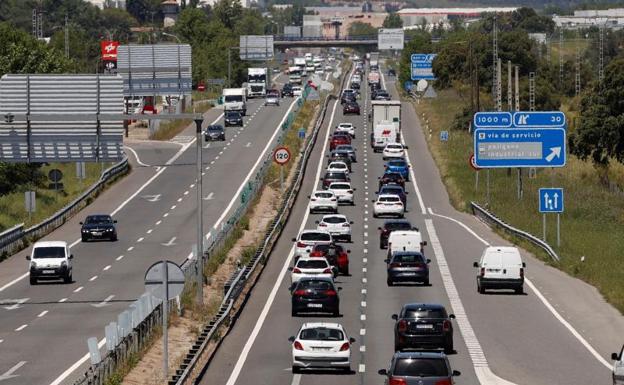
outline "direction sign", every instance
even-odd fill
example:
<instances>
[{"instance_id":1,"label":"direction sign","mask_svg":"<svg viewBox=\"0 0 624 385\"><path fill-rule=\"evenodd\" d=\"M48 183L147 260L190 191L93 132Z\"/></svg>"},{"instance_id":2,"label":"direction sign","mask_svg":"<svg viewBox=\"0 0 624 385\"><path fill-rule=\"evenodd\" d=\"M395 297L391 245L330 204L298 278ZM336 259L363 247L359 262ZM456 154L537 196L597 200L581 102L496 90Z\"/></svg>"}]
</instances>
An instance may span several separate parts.
<instances>
[{"instance_id":1,"label":"direction sign","mask_svg":"<svg viewBox=\"0 0 624 385\"><path fill-rule=\"evenodd\" d=\"M291 155L289 150L285 147L279 147L275 149L273 156L275 163L282 165L286 164L290 159Z\"/></svg>"},{"instance_id":2,"label":"direction sign","mask_svg":"<svg viewBox=\"0 0 624 385\"><path fill-rule=\"evenodd\" d=\"M507 128L511 127L513 121L511 112L476 112L473 119L475 128Z\"/></svg>"},{"instance_id":3,"label":"direction sign","mask_svg":"<svg viewBox=\"0 0 624 385\"><path fill-rule=\"evenodd\" d=\"M539 205L539 213L562 213L564 210L564 197L563 188L540 188L538 193Z\"/></svg>"},{"instance_id":4,"label":"direction sign","mask_svg":"<svg viewBox=\"0 0 624 385\"><path fill-rule=\"evenodd\" d=\"M378 30L378 50L389 50L393 49L398 50L402 50L404 47L404 31L402 28L392 29L385 29L383 28Z\"/></svg>"},{"instance_id":5,"label":"direction sign","mask_svg":"<svg viewBox=\"0 0 624 385\"><path fill-rule=\"evenodd\" d=\"M566 124L566 118L564 113L560 111L541 111L537 112L531 111L528 112L524 111L518 111L513 114L513 125L518 128L552 128L550 127L563 128Z\"/></svg>"},{"instance_id":6,"label":"direction sign","mask_svg":"<svg viewBox=\"0 0 624 385\"><path fill-rule=\"evenodd\" d=\"M422 79L429 80L434 80L436 79L433 73L432 68L432 63L437 54L411 54L411 80L418 80Z\"/></svg>"},{"instance_id":7,"label":"direction sign","mask_svg":"<svg viewBox=\"0 0 624 385\"><path fill-rule=\"evenodd\" d=\"M475 163L478 167L487 168L528 167L563 167L566 162L566 134L564 128L535 128L529 129L519 128L511 130L507 129L491 129L477 128L474 134L474 141Z\"/></svg>"}]
</instances>

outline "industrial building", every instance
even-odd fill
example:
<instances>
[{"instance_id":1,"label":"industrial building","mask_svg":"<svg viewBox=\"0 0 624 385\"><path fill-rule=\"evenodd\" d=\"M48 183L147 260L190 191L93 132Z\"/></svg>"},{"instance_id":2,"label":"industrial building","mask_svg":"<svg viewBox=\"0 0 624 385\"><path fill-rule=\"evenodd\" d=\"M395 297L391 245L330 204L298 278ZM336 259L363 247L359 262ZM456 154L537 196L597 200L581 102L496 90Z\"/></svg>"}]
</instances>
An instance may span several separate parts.
<instances>
[{"instance_id":1,"label":"industrial building","mask_svg":"<svg viewBox=\"0 0 624 385\"><path fill-rule=\"evenodd\" d=\"M480 18L483 13L507 13L515 11L519 7L475 7L473 8L408 8L400 10L397 12L403 22L403 26L408 28L425 24L429 26L438 24L449 25L450 21L454 19L470 20Z\"/></svg>"},{"instance_id":2,"label":"industrial building","mask_svg":"<svg viewBox=\"0 0 624 385\"><path fill-rule=\"evenodd\" d=\"M620 29L624 27L624 8L614 8L616 9L598 10L584 10L574 11L574 16L562 16L554 15L553 20L557 27L565 29L572 29L587 28L595 26L601 26L612 29Z\"/></svg>"}]
</instances>

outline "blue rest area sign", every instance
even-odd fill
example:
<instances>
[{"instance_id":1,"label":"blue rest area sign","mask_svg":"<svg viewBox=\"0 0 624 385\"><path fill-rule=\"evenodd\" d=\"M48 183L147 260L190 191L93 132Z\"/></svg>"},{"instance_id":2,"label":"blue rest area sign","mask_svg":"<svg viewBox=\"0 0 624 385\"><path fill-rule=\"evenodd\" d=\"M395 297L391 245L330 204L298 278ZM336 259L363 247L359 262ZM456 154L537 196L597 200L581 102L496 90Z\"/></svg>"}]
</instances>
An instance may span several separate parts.
<instances>
[{"instance_id":1,"label":"blue rest area sign","mask_svg":"<svg viewBox=\"0 0 624 385\"><path fill-rule=\"evenodd\" d=\"M436 80L435 76L432 70L432 63L437 54L411 54L411 80Z\"/></svg>"},{"instance_id":2,"label":"blue rest area sign","mask_svg":"<svg viewBox=\"0 0 624 385\"><path fill-rule=\"evenodd\" d=\"M475 163L477 167L486 168L531 167L563 167L566 163L566 133L564 128L477 128L474 133L474 145Z\"/></svg>"},{"instance_id":3,"label":"blue rest area sign","mask_svg":"<svg viewBox=\"0 0 624 385\"><path fill-rule=\"evenodd\" d=\"M564 128L566 125L566 118L564 113L560 111L531 111L529 112L522 111L513 113L513 126L519 128L531 128L558 127Z\"/></svg>"},{"instance_id":4,"label":"blue rest area sign","mask_svg":"<svg viewBox=\"0 0 624 385\"><path fill-rule=\"evenodd\" d=\"M562 213L564 210L564 199L563 188L540 188L538 193L539 203L539 213Z\"/></svg>"}]
</instances>

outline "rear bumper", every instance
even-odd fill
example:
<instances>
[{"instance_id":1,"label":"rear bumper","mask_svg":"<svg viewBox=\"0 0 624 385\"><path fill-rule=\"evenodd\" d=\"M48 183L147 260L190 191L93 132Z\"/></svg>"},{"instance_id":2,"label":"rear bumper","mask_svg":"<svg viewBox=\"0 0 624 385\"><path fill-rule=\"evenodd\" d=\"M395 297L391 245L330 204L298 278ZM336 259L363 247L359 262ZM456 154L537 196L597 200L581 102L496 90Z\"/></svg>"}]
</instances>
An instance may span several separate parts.
<instances>
[{"instance_id":1,"label":"rear bumper","mask_svg":"<svg viewBox=\"0 0 624 385\"><path fill-rule=\"evenodd\" d=\"M500 279L484 278L478 277L477 280L479 286L483 288L490 289L515 289L523 287L524 279Z\"/></svg>"},{"instance_id":2,"label":"rear bumper","mask_svg":"<svg viewBox=\"0 0 624 385\"><path fill-rule=\"evenodd\" d=\"M394 282L422 282L429 279L429 273L426 271L399 271L387 270L388 279Z\"/></svg>"},{"instance_id":3,"label":"rear bumper","mask_svg":"<svg viewBox=\"0 0 624 385\"><path fill-rule=\"evenodd\" d=\"M307 353L301 353L301 355L297 355L293 357L293 366L303 368L350 368L350 358L348 354L343 356L333 356L307 355Z\"/></svg>"},{"instance_id":4,"label":"rear bumper","mask_svg":"<svg viewBox=\"0 0 624 385\"><path fill-rule=\"evenodd\" d=\"M441 335L412 335L411 336L405 335L399 335L395 337L395 341L396 345L402 349L407 349L411 348L415 349L438 348L444 348L449 338L445 335Z\"/></svg>"}]
</instances>

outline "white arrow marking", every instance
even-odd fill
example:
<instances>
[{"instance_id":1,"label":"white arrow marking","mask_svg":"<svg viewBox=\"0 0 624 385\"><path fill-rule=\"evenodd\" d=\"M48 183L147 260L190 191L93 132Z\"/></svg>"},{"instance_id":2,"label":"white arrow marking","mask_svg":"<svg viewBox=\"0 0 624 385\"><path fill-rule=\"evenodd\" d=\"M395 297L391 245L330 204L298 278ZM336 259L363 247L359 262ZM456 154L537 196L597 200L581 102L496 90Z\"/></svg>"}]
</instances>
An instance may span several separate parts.
<instances>
[{"instance_id":1,"label":"white arrow marking","mask_svg":"<svg viewBox=\"0 0 624 385\"><path fill-rule=\"evenodd\" d=\"M7 310L13 310L17 309L21 307L20 305L24 303L30 299L31 298L23 298L19 299L12 299L4 300L0 301L0 304L11 304L13 305L3 307Z\"/></svg>"},{"instance_id":2,"label":"white arrow marking","mask_svg":"<svg viewBox=\"0 0 624 385\"><path fill-rule=\"evenodd\" d=\"M93 307L100 308L109 305L108 302L114 298L114 295L109 295L105 300L97 304L92 304Z\"/></svg>"},{"instance_id":3,"label":"white arrow marking","mask_svg":"<svg viewBox=\"0 0 624 385\"><path fill-rule=\"evenodd\" d=\"M544 195L544 205L546 210L548 210L549 206L549 195L550 194L546 193Z\"/></svg>"},{"instance_id":4,"label":"white arrow marking","mask_svg":"<svg viewBox=\"0 0 624 385\"><path fill-rule=\"evenodd\" d=\"M15 365L4 373L5 374L0 375L0 381L6 380L12 378L20 376L18 375L12 374L28 362L26 361L20 361Z\"/></svg>"},{"instance_id":5,"label":"white arrow marking","mask_svg":"<svg viewBox=\"0 0 624 385\"><path fill-rule=\"evenodd\" d=\"M210 147L210 143L208 143L202 148L207 149Z\"/></svg>"},{"instance_id":6,"label":"white arrow marking","mask_svg":"<svg viewBox=\"0 0 624 385\"><path fill-rule=\"evenodd\" d=\"M250 147L251 146L251 142L249 142L244 146L246 147Z\"/></svg>"},{"instance_id":7,"label":"white arrow marking","mask_svg":"<svg viewBox=\"0 0 624 385\"><path fill-rule=\"evenodd\" d=\"M550 148L551 153L545 158L547 162L551 162L555 157L559 158L561 154L561 147L554 147Z\"/></svg>"},{"instance_id":8,"label":"white arrow marking","mask_svg":"<svg viewBox=\"0 0 624 385\"><path fill-rule=\"evenodd\" d=\"M141 197L143 198L150 202L156 202L160 200L161 194L156 194L158 195L146 195Z\"/></svg>"},{"instance_id":9,"label":"white arrow marking","mask_svg":"<svg viewBox=\"0 0 624 385\"><path fill-rule=\"evenodd\" d=\"M165 243L162 243L163 246L165 246L169 247L175 245L175 243L176 237L172 237L172 238L169 242Z\"/></svg>"},{"instance_id":10,"label":"white arrow marking","mask_svg":"<svg viewBox=\"0 0 624 385\"><path fill-rule=\"evenodd\" d=\"M205 197L204 196L204 200L210 200L214 199L214 193L212 192L210 193Z\"/></svg>"},{"instance_id":11,"label":"white arrow marking","mask_svg":"<svg viewBox=\"0 0 624 385\"><path fill-rule=\"evenodd\" d=\"M556 209L558 206L558 197L559 197L558 193L554 193L553 198L554 196L554 208Z\"/></svg>"}]
</instances>

